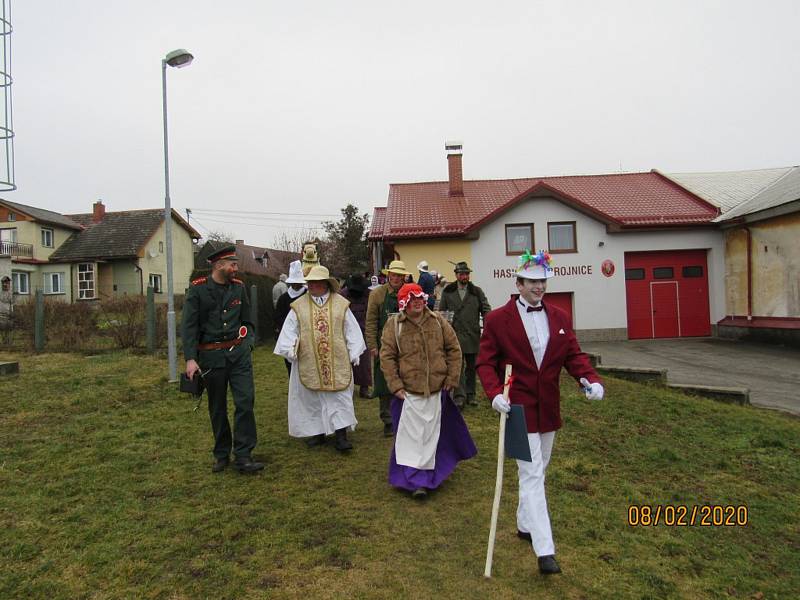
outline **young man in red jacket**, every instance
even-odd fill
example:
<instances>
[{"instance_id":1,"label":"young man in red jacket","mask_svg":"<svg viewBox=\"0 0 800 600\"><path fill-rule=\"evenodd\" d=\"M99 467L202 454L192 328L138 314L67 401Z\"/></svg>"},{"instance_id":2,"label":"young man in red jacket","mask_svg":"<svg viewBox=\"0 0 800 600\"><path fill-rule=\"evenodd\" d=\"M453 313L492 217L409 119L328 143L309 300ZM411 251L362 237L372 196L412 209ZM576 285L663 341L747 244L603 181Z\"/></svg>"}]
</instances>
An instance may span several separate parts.
<instances>
[{"instance_id":1,"label":"young man in red jacket","mask_svg":"<svg viewBox=\"0 0 800 600\"><path fill-rule=\"evenodd\" d=\"M517 461L519 476L519 501L517 513L518 536L531 543L538 560L539 571L543 574L561 573L556 559L544 487L545 473L551 454L556 429L561 428L559 376L563 366L582 385L588 400L601 400L604 389L586 354L581 351L567 315L563 310L542 302L547 286L547 279L553 276L549 254L544 251L532 256L526 250L517 273L516 285L519 292L505 305L486 315L476 366L482 384L496 412L510 412L510 404L521 404L524 410L532 462ZM513 365L513 380L507 403L502 394L504 371L507 364Z\"/></svg>"}]
</instances>

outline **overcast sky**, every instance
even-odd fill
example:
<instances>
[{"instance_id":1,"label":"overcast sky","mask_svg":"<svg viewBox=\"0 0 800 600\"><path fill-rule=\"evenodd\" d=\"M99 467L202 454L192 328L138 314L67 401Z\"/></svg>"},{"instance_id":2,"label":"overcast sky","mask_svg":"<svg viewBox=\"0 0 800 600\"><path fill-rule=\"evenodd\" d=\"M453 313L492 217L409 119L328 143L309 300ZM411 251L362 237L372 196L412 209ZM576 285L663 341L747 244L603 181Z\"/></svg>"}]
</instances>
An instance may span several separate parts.
<instances>
[{"instance_id":1,"label":"overcast sky","mask_svg":"<svg viewBox=\"0 0 800 600\"><path fill-rule=\"evenodd\" d=\"M659 169L668 172L753 169L800 164L799 2L795 0L567 1L383 1L161 0L11 0L13 95L17 190L3 194L6 199L64 213L87 212L99 197L110 211L164 206L161 58L173 48L188 48L196 59L187 69L168 69L171 198L175 209L193 208L199 231L223 230L256 245L271 245L277 230L313 222L294 216L278 221L245 212L337 214L349 202L366 212L386 204L389 183L447 179L445 140L464 140L464 178L487 179ZM201 211L240 211L226 216Z\"/></svg>"}]
</instances>

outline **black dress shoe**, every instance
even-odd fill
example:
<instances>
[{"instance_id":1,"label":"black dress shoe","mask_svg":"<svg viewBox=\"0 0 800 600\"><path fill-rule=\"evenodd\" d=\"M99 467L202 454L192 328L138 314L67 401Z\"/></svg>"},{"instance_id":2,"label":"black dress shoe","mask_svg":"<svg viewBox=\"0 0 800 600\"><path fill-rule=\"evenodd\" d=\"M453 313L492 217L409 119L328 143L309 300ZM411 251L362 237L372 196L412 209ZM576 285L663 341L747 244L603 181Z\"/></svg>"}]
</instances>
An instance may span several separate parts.
<instances>
[{"instance_id":1,"label":"black dress shoe","mask_svg":"<svg viewBox=\"0 0 800 600\"><path fill-rule=\"evenodd\" d=\"M520 540L521 539L530 543L532 543L532 538L530 533L529 532L525 532L518 530L517 532L517 536Z\"/></svg>"},{"instance_id":2,"label":"black dress shoe","mask_svg":"<svg viewBox=\"0 0 800 600\"><path fill-rule=\"evenodd\" d=\"M326 443L325 434L318 434L307 439L305 444L309 447L314 447L322 445Z\"/></svg>"},{"instance_id":3,"label":"black dress shoe","mask_svg":"<svg viewBox=\"0 0 800 600\"><path fill-rule=\"evenodd\" d=\"M265 464L253 461L251 457L237 457L234 463L234 467L241 473L254 473L263 469Z\"/></svg>"},{"instance_id":4,"label":"black dress shoe","mask_svg":"<svg viewBox=\"0 0 800 600\"><path fill-rule=\"evenodd\" d=\"M228 456L221 458L217 458L214 463L212 467L212 473L217 473L221 472L228 466L230 461Z\"/></svg>"},{"instance_id":5,"label":"black dress shoe","mask_svg":"<svg viewBox=\"0 0 800 600\"><path fill-rule=\"evenodd\" d=\"M388 423L387 423L385 424L384 425L383 432L383 436L386 437L393 437L394 435L392 424Z\"/></svg>"},{"instance_id":6,"label":"black dress shoe","mask_svg":"<svg viewBox=\"0 0 800 600\"><path fill-rule=\"evenodd\" d=\"M335 444L334 446L337 451L343 452L347 451L352 450L353 446L351 442L347 440L346 428L342 428L335 431Z\"/></svg>"},{"instance_id":7,"label":"black dress shoe","mask_svg":"<svg viewBox=\"0 0 800 600\"><path fill-rule=\"evenodd\" d=\"M547 555L538 557L538 564L539 572L544 575L555 574L561 573L561 570L554 556L555 555Z\"/></svg>"},{"instance_id":8,"label":"black dress shoe","mask_svg":"<svg viewBox=\"0 0 800 600\"><path fill-rule=\"evenodd\" d=\"M374 398L374 394L370 393L368 386L362 386L359 391L359 396L364 399L370 399Z\"/></svg>"}]
</instances>

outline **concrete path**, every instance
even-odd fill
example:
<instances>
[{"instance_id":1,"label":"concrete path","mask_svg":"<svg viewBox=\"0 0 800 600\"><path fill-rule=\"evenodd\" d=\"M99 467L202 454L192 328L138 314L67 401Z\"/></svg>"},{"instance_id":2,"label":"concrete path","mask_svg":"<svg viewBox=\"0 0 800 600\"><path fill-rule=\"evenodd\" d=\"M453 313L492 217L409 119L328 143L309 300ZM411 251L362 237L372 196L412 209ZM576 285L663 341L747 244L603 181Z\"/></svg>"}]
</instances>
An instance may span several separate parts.
<instances>
[{"instance_id":1,"label":"concrete path","mask_svg":"<svg viewBox=\"0 0 800 600\"><path fill-rule=\"evenodd\" d=\"M584 351L599 354L603 365L668 369L668 383L675 383L750 388L750 402L757 406L785 411L800 416L800 350L781 346L713 338L685 338L681 339L635 340L616 342L588 342L580 345Z\"/></svg>"}]
</instances>

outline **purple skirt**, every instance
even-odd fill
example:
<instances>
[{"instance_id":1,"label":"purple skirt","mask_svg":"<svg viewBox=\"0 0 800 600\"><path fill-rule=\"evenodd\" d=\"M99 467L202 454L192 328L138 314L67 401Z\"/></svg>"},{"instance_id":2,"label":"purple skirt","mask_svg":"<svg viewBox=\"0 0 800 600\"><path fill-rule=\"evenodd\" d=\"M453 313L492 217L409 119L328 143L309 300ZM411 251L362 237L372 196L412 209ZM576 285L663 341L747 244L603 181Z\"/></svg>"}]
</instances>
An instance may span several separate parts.
<instances>
[{"instance_id":1,"label":"purple skirt","mask_svg":"<svg viewBox=\"0 0 800 600\"><path fill-rule=\"evenodd\" d=\"M411 491L421 488L434 489L450 476L459 461L469 459L477 454L477 450L461 414L447 392L442 391L441 398L442 404L441 427L435 458L436 467L432 470L422 470L411 467L398 465L393 444L389 464L388 481L392 486ZM397 431L402 409L402 401L393 396L391 402L393 429Z\"/></svg>"}]
</instances>

